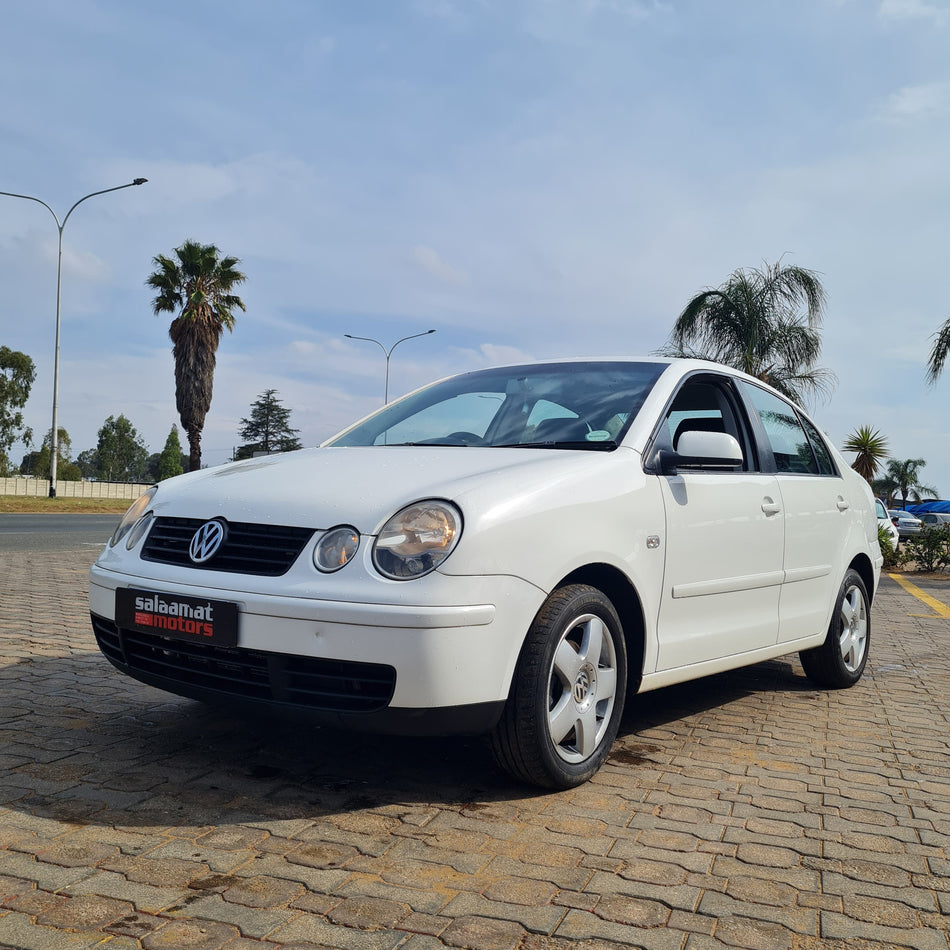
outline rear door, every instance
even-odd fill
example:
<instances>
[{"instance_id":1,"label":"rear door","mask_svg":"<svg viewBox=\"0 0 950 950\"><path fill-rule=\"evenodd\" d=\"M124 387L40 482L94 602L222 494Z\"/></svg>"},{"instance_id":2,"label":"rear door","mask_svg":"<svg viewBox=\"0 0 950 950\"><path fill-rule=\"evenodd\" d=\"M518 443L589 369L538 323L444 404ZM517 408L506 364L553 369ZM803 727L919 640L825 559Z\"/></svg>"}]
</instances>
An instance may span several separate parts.
<instances>
[{"instance_id":1,"label":"rear door","mask_svg":"<svg viewBox=\"0 0 950 950\"><path fill-rule=\"evenodd\" d=\"M786 521L784 552L784 583L780 595L778 641L791 643L824 631L843 575L844 548L848 535L848 521L852 516L843 480L820 434L812 423L789 403L761 387L741 381L740 386L752 407L751 411L772 454Z\"/></svg>"}]
</instances>

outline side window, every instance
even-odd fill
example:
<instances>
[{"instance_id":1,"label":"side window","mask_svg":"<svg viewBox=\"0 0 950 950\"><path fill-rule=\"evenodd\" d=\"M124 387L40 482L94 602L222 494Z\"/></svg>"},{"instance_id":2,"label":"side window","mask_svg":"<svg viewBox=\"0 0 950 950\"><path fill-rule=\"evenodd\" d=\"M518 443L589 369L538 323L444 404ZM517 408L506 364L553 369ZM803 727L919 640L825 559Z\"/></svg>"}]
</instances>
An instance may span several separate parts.
<instances>
[{"instance_id":1,"label":"side window","mask_svg":"<svg viewBox=\"0 0 950 950\"><path fill-rule=\"evenodd\" d=\"M723 432L733 436L743 448L743 471L750 471L756 467L749 459L748 446L734 408L734 396L727 395L723 386L700 379L691 379L686 382L677 394L665 418L659 439L675 451L684 431L704 431Z\"/></svg>"},{"instance_id":2,"label":"side window","mask_svg":"<svg viewBox=\"0 0 950 950\"><path fill-rule=\"evenodd\" d=\"M742 383L744 390L753 404L768 438L778 473L809 474L819 475L819 465L805 431L794 408L783 400L754 385Z\"/></svg>"}]
</instances>

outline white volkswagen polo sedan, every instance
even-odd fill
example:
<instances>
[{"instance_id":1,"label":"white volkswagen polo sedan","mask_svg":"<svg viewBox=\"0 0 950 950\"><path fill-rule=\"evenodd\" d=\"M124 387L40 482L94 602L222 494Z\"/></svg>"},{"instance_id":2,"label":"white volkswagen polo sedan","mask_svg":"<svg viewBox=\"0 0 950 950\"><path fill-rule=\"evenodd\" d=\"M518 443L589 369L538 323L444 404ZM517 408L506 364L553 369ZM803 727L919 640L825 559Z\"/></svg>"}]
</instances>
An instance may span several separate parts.
<instances>
[{"instance_id":1,"label":"white volkswagen polo sedan","mask_svg":"<svg viewBox=\"0 0 950 950\"><path fill-rule=\"evenodd\" d=\"M603 765L617 732L626 696L798 651L806 674L822 687L849 687L860 679L869 655L871 605L881 566L874 501L866 483L849 468L803 412L766 386L728 368L698 361L648 359L637 361L565 361L488 369L439 381L383 408L320 447L194 472L154 486L131 507L91 571L92 624L101 650L118 669L148 684L201 700L237 700L308 711L322 721L384 732L427 734L488 733L498 762L519 780L557 789L581 784Z\"/></svg>"}]
</instances>

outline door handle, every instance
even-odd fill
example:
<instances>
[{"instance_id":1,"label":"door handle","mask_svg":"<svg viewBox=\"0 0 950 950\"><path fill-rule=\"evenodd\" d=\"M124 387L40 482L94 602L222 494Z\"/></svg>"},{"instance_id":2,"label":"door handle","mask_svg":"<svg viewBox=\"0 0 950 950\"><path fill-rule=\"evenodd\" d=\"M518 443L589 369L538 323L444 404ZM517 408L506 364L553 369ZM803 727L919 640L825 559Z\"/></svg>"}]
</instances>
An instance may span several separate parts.
<instances>
[{"instance_id":1,"label":"door handle","mask_svg":"<svg viewBox=\"0 0 950 950\"><path fill-rule=\"evenodd\" d=\"M839 496L836 503L838 510L844 512L850 508L850 503L842 497Z\"/></svg>"},{"instance_id":2,"label":"door handle","mask_svg":"<svg viewBox=\"0 0 950 950\"><path fill-rule=\"evenodd\" d=\"M775 502L770 498L766 497L761 504L761 510L768 516L774 515L781 512L781 505Z\"/></svg>"}]
</instances>

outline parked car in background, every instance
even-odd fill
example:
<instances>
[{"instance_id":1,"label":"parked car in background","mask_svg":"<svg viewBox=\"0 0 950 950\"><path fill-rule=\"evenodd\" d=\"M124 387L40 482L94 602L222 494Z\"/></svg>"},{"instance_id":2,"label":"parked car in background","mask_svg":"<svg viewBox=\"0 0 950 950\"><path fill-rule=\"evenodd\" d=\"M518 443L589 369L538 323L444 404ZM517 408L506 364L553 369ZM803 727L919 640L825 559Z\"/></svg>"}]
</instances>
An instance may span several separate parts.
<instances>
[{"instance_id":1,"label":"parked car in background","mask_svg":"<svg viewBox=\"0 0 950 950\"><path fill-rule=\"evenodd\" d=\"M918 536L922 529L922 523L919 518L909 512L902 510L895 510L891 509L888 512L894 525L897 529L901 540Z\"/></svg>"},{"instance_id":2,"label":"parked car in background","mask_svg":"<svg viewBox=\"0 0 950 950\"><path fill-rule=\"evenodd\" d=\"M942 512L924 512L917 516L921 522L924 530L930 528L941 527L950 524L950 513Z\"/></svg>"},{"instance_id":3,"label":"parked car in background","mask_svg":"<svg viewBox=\"0 0 950 950\"><path fill-rule=\"evenodd\" d=\"M885 530L890 541L892 549L896 551L899 543L899 533L895 524L894 524L884 503L881 499L875 499L875 505L878 522L879 527Z\"/></svg>"},{"instance_id":4,"label":"parked car in background","mask_svg":"<svg viewBox=\"0 0 950 950\"><path fill-rule=\"evenodd\" d=\"M626 696L796 652L810 680L827 688L849 687L861 679L870 649L870 612L882 562L871 490L799 408L758 380L717 364L691 360L646 359L548 362L487 369L442 380L391 403L321 446L192 472L155 485L130 508L89 574L92 625L101 651L116 668L146 683L193 698L301 710L330 725L411 734L488 734L497 762L518 780L550 788L571 788L589 779L605 762L617 734Z\"/></svg>"}]
</instances>

